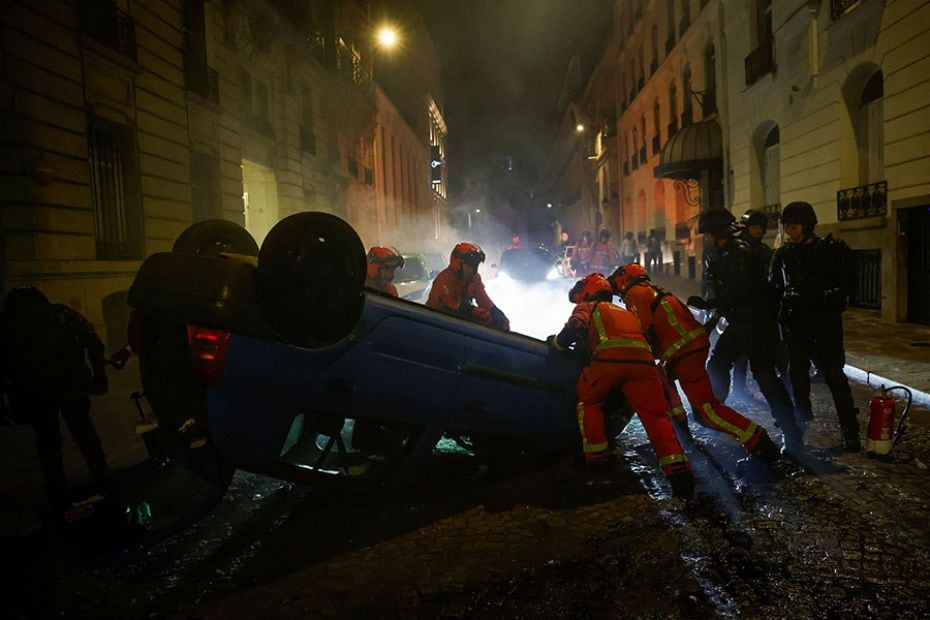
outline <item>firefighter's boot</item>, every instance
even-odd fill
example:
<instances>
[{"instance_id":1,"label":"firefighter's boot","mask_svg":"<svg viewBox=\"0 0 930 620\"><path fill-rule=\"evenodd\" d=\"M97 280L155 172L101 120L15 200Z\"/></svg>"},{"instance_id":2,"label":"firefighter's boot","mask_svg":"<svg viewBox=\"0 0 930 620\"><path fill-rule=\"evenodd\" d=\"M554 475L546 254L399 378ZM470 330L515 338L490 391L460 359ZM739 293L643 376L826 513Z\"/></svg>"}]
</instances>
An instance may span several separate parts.
<instances>
[{"instance_id":1,"label":"firefighter's boot","mask_svg":"<svg viewBox=\"0 0 930 620\"><path fill-rule=\"evenodd\" d=\"M672 490L673 497L684 499L691 499L694 494L694 487L695 485L694 478L690 470L686 469L680 469L669 474L668 477Z\"/></svg>"}]
</instances>

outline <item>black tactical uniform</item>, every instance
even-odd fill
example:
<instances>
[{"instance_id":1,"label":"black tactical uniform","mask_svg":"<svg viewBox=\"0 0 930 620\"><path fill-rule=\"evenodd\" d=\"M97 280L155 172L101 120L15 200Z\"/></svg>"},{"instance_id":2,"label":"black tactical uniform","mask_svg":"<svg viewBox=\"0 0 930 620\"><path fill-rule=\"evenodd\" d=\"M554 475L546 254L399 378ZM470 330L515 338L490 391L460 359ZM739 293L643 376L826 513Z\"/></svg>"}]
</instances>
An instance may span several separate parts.
<instances>
[{"instance_id":1,"label":"black tactical uniform","mask_svg":"<svg viewBox=\"0 0 930 620\"><path fill-rule=\"evenodd\" d=\"M775 368L778 338L775 308L775 294L767 279L767 266L749 244L738 236L737 231L732 225L733 217L725 211L729 218L722 217L703 217L704 223L698 230L711 233L716 240L724 240L723 244L717 246L716 257L712 260L708 277L711 283L718 312L727 319L728 326L718 340L708 361L707 367L715 393L720 400L726 400L730 386L730 370L734 362L743 355L748 357L751 370L771 410L776 423L782 430L785 447L791 452L802 448L802 434L794 419L792 404L786 388L776 375Z\"/></svg>"},{"instance_id":2,"label":"black tactical uniform","mask_svg":"<svg viewBox=\"0 0 930 620\"><path fill-rule=\"evenodd\" d=\"M60 507L66 498L67 487L62 457L62 441L58 417L60 413L80 450L95 482L100 485L106 485L108 467L100 440L91 421L88 393L103 394L107 389L103 346L90 323L76 311L64 305L50 303L38 289L25 287L12 290L6 298L6 309L0 317L2 344L0 364L13 420L33 426L36 437L36 446L48 495L53 504Z\"/></svg>"},{"instance_id":3,"label":"black tactical uniform","mask_svg":"<svg viewBox=\"0 0 930 620\"><path fill-rule=\"evenodd\" d=\"M833 397L846 449L854 452L860 450L859 425L849 383L843 371L845 356L841 313L845 310L850 281L850 251L846 243L831 236L820 238L812 232L817 219L810 204L797 202L786 206L781 219L786 224L802 224L804 228L803 238L797 243L788 243L778 249L773 258L770 277L780 299L779 318L789 354L789 373L799 418L806 422L812 418L809 369L812 361L822 373Z\"/></svg>"}]
</instances>

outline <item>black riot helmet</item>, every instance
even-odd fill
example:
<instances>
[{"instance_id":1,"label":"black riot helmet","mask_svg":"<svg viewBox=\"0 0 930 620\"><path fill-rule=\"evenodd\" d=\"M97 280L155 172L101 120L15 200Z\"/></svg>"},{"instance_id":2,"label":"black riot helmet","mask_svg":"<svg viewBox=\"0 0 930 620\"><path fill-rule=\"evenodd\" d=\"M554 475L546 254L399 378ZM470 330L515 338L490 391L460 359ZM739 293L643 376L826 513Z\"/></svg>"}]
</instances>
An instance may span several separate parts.
<instances>
[{"instance_id":1,"label":"black riot helmet","mask_svg":"<svg viewBox=\"0 0 930 620\"><path fill-rule=\"evenodd\" d=\"M735 222L735 218L731 212L725 209L719 208L714 208L700 214L698 225L698 233L709 233L719 237L725 236Z\"/></svg>"},{"instance_id":2,"label":"black riot helmet","mask_svg":"<svg viewBox=\"0 0 930 620\"><path fill-rule=\"evenodd\" d=\"M817 218L814 209L810 203L802 201L796 201L788 204L783 210L780 219L783 224L801 224L805 234L811 234L817 222Z\"/></svg>"},{"instance_id":3,"label":"black riot helmet","mask_svg":"<svg viewBox=\"0 0 930 620\"><path fill-rule=\"evenodd\" d=\"M763 211L755 209L749 209L741 216L740 221L742 225L746 227L756 225L761 226L765 231L768 226L768 217Z\"/></svg>"}]
</instances>

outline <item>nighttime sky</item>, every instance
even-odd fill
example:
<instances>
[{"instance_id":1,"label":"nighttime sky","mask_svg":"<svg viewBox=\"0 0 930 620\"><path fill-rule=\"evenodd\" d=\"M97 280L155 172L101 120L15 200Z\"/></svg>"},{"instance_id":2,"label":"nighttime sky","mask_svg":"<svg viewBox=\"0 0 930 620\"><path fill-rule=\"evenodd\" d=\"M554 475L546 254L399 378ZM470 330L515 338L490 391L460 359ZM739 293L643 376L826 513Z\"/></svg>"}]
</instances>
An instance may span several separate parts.
<instances>
[{"instance_id":1,"label":"nighttime sky","mask_svg":"<svg viewBox=\"0 0 930 620\"><path fill-rule=\"evenodd\" d=\"M514 154L519 159L546 154L562 112L556 106L568 62L573 51L579 48L588 59L601 52L604 32L609 28L611 17L610 0L417 0L417 5L426 20L443 66L447 121L450 128L449 161L461 180L502 154Z\"/></svg>"}]
</instances>

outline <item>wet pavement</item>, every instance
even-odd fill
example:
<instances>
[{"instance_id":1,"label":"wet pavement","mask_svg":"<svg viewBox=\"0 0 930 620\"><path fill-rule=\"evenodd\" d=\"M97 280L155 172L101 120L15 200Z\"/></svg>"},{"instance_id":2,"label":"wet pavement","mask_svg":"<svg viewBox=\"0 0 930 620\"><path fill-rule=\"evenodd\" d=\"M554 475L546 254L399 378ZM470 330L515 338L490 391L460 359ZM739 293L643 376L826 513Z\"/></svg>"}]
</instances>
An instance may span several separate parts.
<instances>
[{"instance_id":1,"label":"wet pavement","mask_svg":"<svg viewBox=\"0 0 930 620\"><path fill-rule=\"evenodd\" d=\"M922 618L930 616L930 599L924 586L930 570L930 410L920 403L912 410L908 429L888 462L839 452L839 431L826 385L813 385L815 419L805 438L811 448L800 464L777 470L738 462L743 452L729 439L692 424L697 443L688 449L698 480L698 497L687 504L671 498L640 427L636 423L620 436L619 459L610 475L592 480L568 458L527 468L503 479L482 479L472 465L442 457L401 495L346 495L239 472L215 509L194 525L149 547L116 556L88 560L40 525L42 495L30 432L22 427L0 428L4 477L0 485L0 538L5 558L0 590L10 617L253 617L273 610L276 617L717 617ZM854 310L844 315L850 364L921 389L922 348L910 344L930 340L930 328L884 323L870 312ZM113 468L126 468L144 458L143 444L133 433L135 415L126 396L135 386L135 367L111 375L112 394L95 401L95 418ZM775 430L763 402L735 400L736 407L770 430ZM864 433L871 386L852 381ZM66 440L65 459L77 482L84 476L76 448Z\"/></svg>"}]
</instances>

